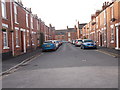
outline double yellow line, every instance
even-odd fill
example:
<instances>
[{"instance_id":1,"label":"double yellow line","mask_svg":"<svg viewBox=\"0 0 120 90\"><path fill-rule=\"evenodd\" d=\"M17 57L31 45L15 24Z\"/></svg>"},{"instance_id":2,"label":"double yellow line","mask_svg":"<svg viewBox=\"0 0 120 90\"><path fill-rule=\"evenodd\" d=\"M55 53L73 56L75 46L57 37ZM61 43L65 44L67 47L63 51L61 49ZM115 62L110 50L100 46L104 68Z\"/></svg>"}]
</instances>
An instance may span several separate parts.
<instances>
[{"instance_id":1,"label":"double yellow line","mask_svg":"<svg viewBox=\"0 0 120 90\"><path fill-rule=\"evenodd\" d=\"M115 57L113 58L118 58L118 54L113 53L102 50L95 50L98 52L103 53L110 56Z\"/></svg>"}]
</instances>

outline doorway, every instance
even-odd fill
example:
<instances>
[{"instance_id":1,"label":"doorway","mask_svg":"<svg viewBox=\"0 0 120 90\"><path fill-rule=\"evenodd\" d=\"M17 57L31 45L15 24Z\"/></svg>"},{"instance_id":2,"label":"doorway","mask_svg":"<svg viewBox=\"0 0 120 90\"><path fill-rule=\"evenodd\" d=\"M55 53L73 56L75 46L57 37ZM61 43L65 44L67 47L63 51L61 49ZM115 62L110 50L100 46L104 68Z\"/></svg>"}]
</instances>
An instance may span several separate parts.
<instances>
[{"instance_id":1,"label":"doorway","mask_svg":"<svg viewBox=\"0 0 120 90\"><path fill-rule=\"evenodd\" d=\"M120 48L119 45L120 47L119 42L119 36L120 38L119 34L120 36L119 32L120 34L119 27L117 25L116 30L116 48L114 49L119 49Z\"/></svg>"},{"instance_id":2,"label":"doorway","mask_svg":"<svg viewBox=\"0 0 120 90\"><path fill-rule=\"evenodd\" d=\"M24 52L24 33L25 32L21 31L21 52Z\"/></svg>"}]
</instances>

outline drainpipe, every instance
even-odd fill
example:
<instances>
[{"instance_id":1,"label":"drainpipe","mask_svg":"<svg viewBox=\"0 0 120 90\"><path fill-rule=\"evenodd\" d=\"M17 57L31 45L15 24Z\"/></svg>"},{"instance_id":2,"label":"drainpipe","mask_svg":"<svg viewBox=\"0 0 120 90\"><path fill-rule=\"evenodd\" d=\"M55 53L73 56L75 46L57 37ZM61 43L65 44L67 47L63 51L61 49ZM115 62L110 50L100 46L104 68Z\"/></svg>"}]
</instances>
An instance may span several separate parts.
<instances>
[{"instance_id":1,"label":"drainpipe","mask_svg":"<svg viewBox=\"0 0 120 90\"><path fill-rule=\"evenodd\" d=\"M11 30L13 31L14 27L13 29L13 18L12 11L13 13L12 9L12 6L13 0L10 0L10 5L11 17ZM13 57L15 54L14 49L15 51L14 46L14 32L11 32L12 34L12 53Z\"/></svg>"},{"instance_id":2,"label":"drainpipe","mask_svg":"<svg viewBox=\"0 0 120 90\"><path fill-rule=\"evenodd\" d=\"M108 40L107 35L108 37L107 33L108 35L107 30L108 30L107 23L107 11L105 11L106 17L106 47L108 47Z\"/></svg>"}]
</instances>

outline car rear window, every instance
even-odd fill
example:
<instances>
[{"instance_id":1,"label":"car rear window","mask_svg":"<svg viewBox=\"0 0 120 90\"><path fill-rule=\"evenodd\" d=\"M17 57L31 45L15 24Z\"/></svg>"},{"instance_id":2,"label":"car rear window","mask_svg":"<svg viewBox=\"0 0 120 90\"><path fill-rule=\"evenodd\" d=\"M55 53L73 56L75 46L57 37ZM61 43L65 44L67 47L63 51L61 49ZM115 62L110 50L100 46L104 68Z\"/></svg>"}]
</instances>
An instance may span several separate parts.
<instances>
[{"instance_id":1,"label":"car rear window","mask_svg":"<svg viewBox=\"0 0 120 90\"><path fill-rule=\"evenodd\" d=\"M78 40L78 42L82 42L82 40Z\"/></svg>"},{"instance_id":2,"label":"car rear window","mask_svg":"<svg viewBox=\"0 0 120 90\"><path fill-rule=\"evenodd\" d=\"M52 41L46 41L43 43L52 43Z\"/></svg>"},{"instance_id":3,"label":"car rear window","mask_svg":"<svg viewBox=\"0 0 120 90\"><path fill-rule=\"evenodd\" d=\"M94 42L91 40L86 40L83 42Z\"/></svg>"}]
</instances>

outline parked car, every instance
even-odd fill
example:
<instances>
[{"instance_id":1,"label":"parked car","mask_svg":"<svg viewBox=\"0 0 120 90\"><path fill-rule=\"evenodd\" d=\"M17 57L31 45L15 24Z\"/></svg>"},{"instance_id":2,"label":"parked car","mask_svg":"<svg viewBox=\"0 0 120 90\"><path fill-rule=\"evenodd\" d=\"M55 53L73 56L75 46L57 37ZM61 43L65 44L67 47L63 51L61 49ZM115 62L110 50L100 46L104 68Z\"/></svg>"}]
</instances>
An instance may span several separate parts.
<instances>
[{"instance_id":1,"label":"parked car","mask_svg":"<svg viewBox=\"0 0 120 90\"><path fill-rule=\"evenodd\" d=\"M53 41L45 41L42 46L42 51L52 50L56 50L57 48L55 44L54 45Z\"/></svg>"},{"instance_id":2,"label":"parked car","mask_svg":"<svg viewBox=\"0 0 120 90\"><path fill-rule=\"evenodd\" d=\"M72 40L72 44L75 45L76 40Z\"/></svg>"},{"instance_id":3,"label":"parked car","mask_svg":"<svg viewBox=\"0 0 120 90\"><path fill-rule=\"evenodd\" d=\"M82 40L81 49L93 48L96 49L97 47L96 42L92 41L94 40L86 39L84 39Z\"/></svg>"},{"instance_id":4,"label":"parked car","mask_svg":"<svg viewBox=\"0 0 120 90\"><path fill-rule=\"evenodd\" d=\"M82 42L82 39L78 39L75 41L75 46L78 47L76 46L81 46Z\"/></svg>"},{"instance_id":5,"label":"parked car","mask_svg":"<svg viewBox=\"0 0 120 90\"><path fill-rule=\"evenodd\" d=\"M56 48L59 48L59 41L57 40L53 40L51 41L55 44Z\"/></svg>"},{"instance_id":6,"label":"parked car","mask_svg":"<svg viewBox=\"0 0 120 90\"><path fill-rule=\"evenodd\" d=\"M63 45L62 44L62 41L57 41L59 42L59 46Z\"/></svg>"}]
</instances>

